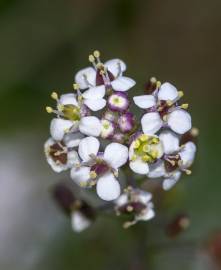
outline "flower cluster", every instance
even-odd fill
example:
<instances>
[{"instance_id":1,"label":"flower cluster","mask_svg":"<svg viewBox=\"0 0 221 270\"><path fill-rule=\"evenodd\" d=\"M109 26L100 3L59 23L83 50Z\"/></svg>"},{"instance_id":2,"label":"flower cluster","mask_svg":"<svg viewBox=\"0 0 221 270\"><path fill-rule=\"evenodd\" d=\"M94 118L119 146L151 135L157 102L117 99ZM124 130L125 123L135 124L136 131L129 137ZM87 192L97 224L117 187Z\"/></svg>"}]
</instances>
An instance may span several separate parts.
<instances>
[{"instance_id":1,"label":"flower cluster","mask_svg":"<svg viewBox=\"0 0 221 270\"><path fill-rule=\"evenodd\" d=\"M180 178L183 172L191 174L190 167L194 161L196 149L195 138L198 132L197 128L192 128L191 117L188 111L188 104L179 102L184 94L168 82L162 84L154 78L151 78L146 87L144 95L137 96L135 90L131 90L135 85L135 81L124 75L127 66L121 59L115 59L102 63L99 50L88 56L91 66L83 69L76 73L72 92L60 96L55 91L50 95L56 103L56 108L46 107L47 113L54 113L55 117L51 120L50 129L51 136L46 142L44 147L47 160L52 169L58 173L65 170L70 170L70 177L79 188L95 189L99 198L105 201L112 201L117 214L126 214L132 216L132 220L126 222L123 227L128 227L140 220L148 220L154 217L153 203L151 202L152 196L149 192L137 188L133 188L126 184L126 189L122 190L124 175L121 171L128 170L135 183L137 174L143 176L144 180L152 178L161 178L163 190L169 190ZM142 110L141 118L134 114L136 106Z\"/></svg>"}]
</instances>

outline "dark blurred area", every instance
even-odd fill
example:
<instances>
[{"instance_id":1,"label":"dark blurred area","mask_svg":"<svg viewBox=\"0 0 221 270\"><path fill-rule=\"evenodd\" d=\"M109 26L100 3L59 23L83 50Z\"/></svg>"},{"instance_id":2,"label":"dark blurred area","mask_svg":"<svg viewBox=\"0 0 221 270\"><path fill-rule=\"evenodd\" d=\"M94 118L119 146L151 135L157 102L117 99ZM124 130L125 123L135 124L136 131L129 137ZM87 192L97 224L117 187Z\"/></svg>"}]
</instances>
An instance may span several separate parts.
<instances>
[{"instance_id":1,"label":"dark blurred area","mask_svg":"<svg viewBox=\"0 0 221 270\"><path fill-rule=\"evenodd\" d=\"M221 183L219 173L221 145L219 141L221 134L220 118L221 94L220 88L221 36L221 0L189 0L185 1L167 0L114 0L110 1L38 0L0 0L0 50L1 54L0 67L0 147L0 270L27 270L89 269L168 270L206 270L221 269L221 244L220 233L215 238L214 233L221 229ZM80 234L72 232L69 219L57 208L51 197L50 189L58 180L68 178L68 174L56 175L49 167L45 160L43 152L43 144L49 136L49 125L51 117L45 111L45 105L51 105L50 94L54 89L59 93L71 92L75 72L88 65L88 56L95 48L102 52L102 59L121 58L128 64L127 75L137 80L137 84L133 91L140 94L148 77L155 76L163 82L169 81L185 92L184 100L189 103L194 125L200 129L197 158L193 168L193 175L183 178L175 188L163 195L158 212L161 218L137 226L128 230L123 230L119 219L104 215L88 230ZM182 213L187 213L191 225L175 237L169 238L164 229Z\"/></svg>"}]
</instances>

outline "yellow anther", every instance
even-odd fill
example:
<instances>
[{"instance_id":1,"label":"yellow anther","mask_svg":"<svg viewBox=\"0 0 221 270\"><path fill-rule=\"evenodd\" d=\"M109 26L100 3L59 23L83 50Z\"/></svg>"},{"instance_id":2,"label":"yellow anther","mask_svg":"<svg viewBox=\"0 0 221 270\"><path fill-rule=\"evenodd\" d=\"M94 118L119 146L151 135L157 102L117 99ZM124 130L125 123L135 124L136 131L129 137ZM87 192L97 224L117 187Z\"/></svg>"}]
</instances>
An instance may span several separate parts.
<instances>
[{"instance_id":1,"label":"yellow anther","mask_svg":"<svg viewBox=\"0 0 221 270\"><path fill-rule=\"evenodd\" d=\"M52 107L47 106L46 109L47 113L52 113L53 111Z\"/></svg>"},{"instance_id":2,"label":"yellow anther","mask_svg":"<svg viewBox=\"0 0 221 270\"><path fill-rule=\"evenodd\" d=\"M167 122L166 121L168 120L168 116L166 115L163 116L163 121Z\"/></svg>"},{"instance_id":3,"label":"yellow anther","mask_svg":"<svg viewBox=\"0 0 221 270\"><path fill-rule=\"evenodd\" d=\"M59 103L57 107L59 111L63 111L64 109L64 105L60 104Z\"/></svg>"},{"instance_id":4,"label":"yellow anther","mask_svg":"<svg viewBox=\"0 0 221 270\"><path fill-rule=\"evenodd\" d=\"M113 170L115 171L113 173L115 177L119 177L117 176L119 175L117 170Z\"/></svg>"},{"instance_id":5,"label":"yellow anther","mask_svg":"<svg viewBox=\"0 0 221 270\"><path fill-rule=\"evenodd\" d=\"M190 132L193 137L197 137L199 134L199 129L195 127L193 127Z\"/></svg>"},{"instance_id":6,"label":"yellow anther","mask_svg":"<svg viewBox=\"0 0 221 270\"><path fill-rule=\"evenodd\" d=\"M94 57L99 58L100 56L100 52L97 50L95 50L93 54L94 54Z\"/></svg>"},{"instance_id":7,"label":"yellow anther","mask_svg":"<svg viewBox=\"0 0 221 270\"><path fill-rule=\"evenodd\" d=\"M151 83L153 84L157 82L157 79L155 77L151 77L150 80Z\"/></svg>"},{"instance_id":8,"label":"yellow anther","mask_svg":"<svg viewBox=\"0 0 221 270\"><path fill-rule=\"evenodd\" d=\"M145 162L149 162L151 160L150 156L146 155L144 155L143 157L142 155L142 160Z\"/></svg>"},{"instance_id":9,"label":"yellow anther","mask_svg":"<svg viewBox=\"0 0 221 270\"><path fill-rule=\"evenodd\" d=\"M88 60L90 60L88 61L92 63L96 60L95 59L93 55L89 55Z\"/></svg>"},{"instance_id":10,"label":"yellow anther","mask_svg":"<svg viewBox=\"0 0 221 270\"><path fill-rule=\"evenodd\" d=\"M129 204L126 208L126 210L129 212L131 212L135 209L130 205Z\"/></svg>"},{"instance_id":11,"label":"yellow anther","mask_svg":"<svg viewBox=\"0 0 221 270\"><path fill-rule=\"evenodd\" d=\"M184 96L184 92L182 91L178 91L178 95L180 98Z\"/></svg>"},{"instance_id":12,"label":"yellow anther","mask_svg":"<svg viewBox=\"0 0 221 270\"><path fill-rule=\"evenodd\" d=\"M158 157L158 151L154 150L156 151L153 150L153 152L152 150L150 154L154 160L156 158Z\"/></svg>"},{"instance_id":13,"label":"yellow anther","mask_svg":"<svg viewBox=\"0 0 221 270\"><path fill-rule=\"evenodd\" d=\"M134 147L135 149L139 148L140 144L140 141L137 139L134 143Z\"/></svg>"},{"instance_id":14,"label":"yellow anther","mask_svg":"<svg viewBox=\"0 0 221 270\"><path fill-rule=\"evenodd\" d=\"M187 175L191 175L192 171L187 169L185 171Z\"/></svg>"},{"instance_id":15,"label":"yellow anther","mask_svg":"<svg viewBox=\"0 0 221 270\"><path fill-rule=\"evenodd\" d=\"M56 92L52 92L51 94L51 98L55 100L58 100L58 94Z\"/></svg>"},{"instance_id":16,"label":"yellow anther","mask_svg":"<svg viewBox=\"0 0 221 270\"><path fill-rule=\"evenodd\" d=\"M146 152L150 151L150 146L146 144L145 145L144 144L142 148L143 152L148 153Z\"/></svg>"},{"instance_id":17,"label":"yellow anther","mask_svg":"<svg viewBox=\"0 0 221 270\"><path fill-rule=\"evenodd\" d=\"M155 137L152 138L152 143L155 144L159 143L159 139Z\"/></svg>"},{"instance_id":18,"label":"yellow anther","mask_svg":"<svg viewBox=\"0 0 221 270\"><path fill-rule=\"evenodd\" d=\"M78 97L78 101L80 102L84 100L82 99L84 99L82 95L80 95Z\"/></svg>"},{"instance_id":19,"label":"yellow anther","mask_svg":"<svg viewBox=\"0 0 221 270\"><path fill-rule=\"evenodd\" d=\"M137 158L136 154L135 156L134 154L131 158L132 161L135 161Z\"/></svg>"},{"instance_id":20,"label":"yellow anther","mask_svg":"<svg viewBox=\"0 0 221 270\"><path fill-rule=\"evenodd\" d=\"M156 83L157 88L160 88L161 84L160 80L159 82L158 80Z\"/></svg>"},{"instance_id":21,"label":"yellow anther","mask_svg":"<svg viewBox=\"0 0 221 270\"><path fill-rule=\"evenodd\" d=\"M73 84L73 89L76 90L78 90L80 88L78 84L76 83Z\"/></svg>"},{"instance_id":22,"label":"yellow anther","mask_svg":"<svg viewBox=\"0 0 221 270\"><path fill-rule=\"evenodd\" d=\"M149 136L145 134L143 134L138 138L143 142L144 142L148 140Z\"/></svg>"},{"instance_id":23,"label":"yellow anther","mask_svg":"<svg viewBox=\"0 0 221 270\"><path fill-rule=\"evenodd\" d=\"M182 104L181 107L183 109L187 109L189 105L190 104L184 103L186 104Z\"/></svg>"},{"instance_id":24,"label":"yellow anther","mask_svg":"<svg viewBox=\"0 0 221 270\"><path fill-rule=\"evenodd\" d=\"M174 103L170 100L167 100L166 102L168 106L172 106L173 104Z\"/></svg>"},{"instance_id":25,"label":"yellow anther","mask_svg":"<svg viewBox=\"0 0 221 270\"><path fill-rule=\"evenodd\" d=\"M97 173L95 171L91 171L90 174L90 178L95 179L97 177Z\"/></svg>"},{"instance_id":26,"label":"yellow anther","mask_svg":"<svg viewBox=\"0 0 221 270\"><path fill-rule=\"evenodd\" d=\"M174 166L175 166L176 162L173 160L168 160L171 165Z\"/></svg>"}]
</instances>

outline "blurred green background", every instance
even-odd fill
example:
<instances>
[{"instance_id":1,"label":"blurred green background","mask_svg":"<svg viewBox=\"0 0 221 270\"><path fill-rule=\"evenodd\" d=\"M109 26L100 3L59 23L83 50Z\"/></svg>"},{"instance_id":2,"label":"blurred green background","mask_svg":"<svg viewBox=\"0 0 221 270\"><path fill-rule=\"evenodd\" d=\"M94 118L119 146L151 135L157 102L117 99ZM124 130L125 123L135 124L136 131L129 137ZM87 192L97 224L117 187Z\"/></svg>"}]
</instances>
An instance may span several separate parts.
<instances>
[{"instance_id":1,"label":"blurred green background","mask_svg":"<svg viewBox=\"0 0 221 270\"><path fill-rule=\"evenodd\" d=\"M219 140L221 135L220 118L221 94L220 90L221 34L220 0L188 0L184 1L170 0L116 0L108 1L96 0L92 1L56 0L0 0L0 101L0 249L0 270L34 270L87 269L106 270L110 269L185 270L192 269L197 270L218 269L208 255L204 244L214 231L221 229L221 180L219 174L221 145ZM92 228L81 234L74 234L71 230L69 221L55 205L50 196L50 186L69 175L57 175L48 167L43 154L43 144L49 135L49 122L51 117L45 113L45 105L51 105L50 92L55 89L62 93L70 91L76 71L88 65L88 54L95 49L101 50L104 61L116 57L123 59L128 65L127 75L137 80L136 94L141 93L144 82L151 76L155 76L162 81L169 81L185 92L184 100L189 102L194 125L200 129L197 159L190 177L184 177L175 189L165 195L161 208L163 223L157 219L128 230L123 230L119 219L105 216L101 217ZM164 232L164 224L170 217L181 212L189 213L191 220L191 227L175 240L168 239Z\"/></svg>"}]
</instances>

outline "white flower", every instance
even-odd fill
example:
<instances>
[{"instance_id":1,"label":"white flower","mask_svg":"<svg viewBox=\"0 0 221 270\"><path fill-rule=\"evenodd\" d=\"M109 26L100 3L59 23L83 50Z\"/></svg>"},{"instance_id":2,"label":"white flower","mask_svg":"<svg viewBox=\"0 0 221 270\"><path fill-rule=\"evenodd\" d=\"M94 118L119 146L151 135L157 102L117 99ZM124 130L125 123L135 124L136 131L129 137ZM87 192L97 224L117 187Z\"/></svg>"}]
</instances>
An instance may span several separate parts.
<instances>
[{"instance_id":1,"label":"white flower","mask_svg":"<svg viewBox=\"0 0 221 270\"><path fill-rule=\"evenodd\" d=\"M141 108L147 110L147 113L144 114L141 120L142 129L144 133L149 134L154 134L159 131L163 127L168 127L178 134L183 134L191 129L191 117L189 113L184 110L188 107L188 104L177 105L177 101L183 96L183 92L178 92L176 88L172 84L168 83L165 83L161 85L161 87L156 89L152 95L148 95L136 96L133 98L136 105Z\"/></svg>"},{"instance_id":2,"label":"white flower","mask_svg":"<svg viewBox=\"0 0 221 270\"><path fill-rule=\"evenodd\" d=\"M98 196L102 199L108 201L116 199L120 194L120 184L116 178L118 171L118 169L126 163L128 158L128 151L127 147L118 143L111 143L107 146L102 154L98 152L100 147L100 143L97 138L93 137L86 137L80 141L78 152L81 159L82 160L79 165L72 168L71 171L71 176L74 181L81 186L90 187L96 184L96 188Z\"/></svg>"},{"instance_id":3,"label":"white flower","mask_svg":"<svg viewBox=\"0 0 221 270\"><path fill-rule=\"evenodd\" d=\"M123 91L121 92L127 91L135 85L135 81L134 80L123 75L123 73L126 69L126 64L122 60L118 59L113 59L108 61L104 63L101 63L100 58L100 53L97 51L95 51L94 54L89 56L89 60L93 65L93 69L92 67L88 67L81 70L76 74L75 79L76 83L80 86L80 89L85 89L89 88L98 89L102 89L104 91L111 88L117 91Z\"/></svg>"},{"instance_id":4,"label":"white flower","mask_svg":"<svg viewBox=\"0 0 221 270\"><path fill-rule=\"evenodd\" d=\"M149 170L149 165L154 162L158 159L162 157L163 153L163 148L162 144L159 139L158 136L154 135L140 134L132 142L129 148L129 158L130 162L129 165L132 170L136 173L141 174L148 174Z\"/></svg>"},{"instance_id":5,"label":"white flower","mask_svg":"<svg viewBox=\"0 0 221 270\"><path fill-rule=\"evenodd\" d=\"M182 172L186 172L187 174L191 174L189 168L192 164L195 158L196 146L194 143L189 141L180 147L179 144L179 139L176 134L172 132L167 130L162 132L159 137L163 145L165 153L161 160L154 164L150 166L150 170L148 174L148 178L155 178L164 177L163 186L164 190L168 190L174 186L181 177Z\"/></svg>"},{"instance_id":6,"label":"white flower","mask_svg":"<svg viewBox=\"0 0 221 270\"><path fill-rule=\"evenodd\" d=\"M132 220L125 222L123 226L126 228L130 227L130 226L135 224L139 221L147 221L153 218L155 215L153 203L151 202L152 196L152 194L148 192L143 191L139 189L135 189L131 187L128 187L125 191L115 202L115 210L117 215L126 214L132 217Z\"/></svg>"},{"instance_id":7,"label":"white flower","mask_svg":"<svg viewBox=\"0 0 221 270\"><path fill-rule=\"evenodd\" d=\"M74 94L67 94L61 95L60 99L56 98L57 102L57 111L52 111L49 106L49 112L55 112L59 117L52 119L51 123L50 128L51 135L54 139L59 141L63 139L64 135L69 132L74 132L79 131L84 134L90 136L99 136L101 131L101 122L97 117L93 116L88 116L88 109L84 106L85 101L92 101L94 107L97 106L98 99L89 98L91 94L84 93L88 99L83 99L83 103L76 98L78 97ZM93 102L96 101L94 104Z\"/></svg>"},{"instance_id":8,"label":"white flower","mask_svg":"<svg viewBox=\"0 0 221 270\"><path fill-rule=\"evenodd\" d=\"M44 146L44 149L47 161L51 167L54 171L59 173L60 172L69 169L74 165L78 164L78 155L76 151L71 148L68 147L68 144L74 144L74 140L67 140L68 143L66 144L63 142L58 142L54 140L50 137L46 142Z\"/></svg>"}]
</instances>

